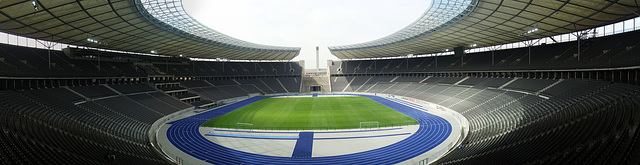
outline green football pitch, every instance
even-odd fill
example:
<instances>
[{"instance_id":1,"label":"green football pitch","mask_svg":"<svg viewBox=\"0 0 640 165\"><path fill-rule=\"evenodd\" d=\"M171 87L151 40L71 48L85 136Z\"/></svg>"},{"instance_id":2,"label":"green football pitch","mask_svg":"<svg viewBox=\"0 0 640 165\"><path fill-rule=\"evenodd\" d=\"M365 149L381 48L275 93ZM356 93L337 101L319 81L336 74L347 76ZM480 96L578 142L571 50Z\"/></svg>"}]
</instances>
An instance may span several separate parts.
<instances>
[{"instance_id":1,"label":"green football pitch","mask_svg":"<svg viewBox=\"0 0 640 165\"><path fill-rule=\"evenodd\" d=\"M302 129L339 129L360 128L360 122L378 121L380 127L419 124L416 120L370 99L365 97L307 97L285 98L266 98L206 122L202 126L208 127L231 128L236 128L236 123L248 123L253 124L253 129L272 129L279 130ZM239 125L239 128L248 128L248 126L243 125Z\"/></svg>"}]
</instances>

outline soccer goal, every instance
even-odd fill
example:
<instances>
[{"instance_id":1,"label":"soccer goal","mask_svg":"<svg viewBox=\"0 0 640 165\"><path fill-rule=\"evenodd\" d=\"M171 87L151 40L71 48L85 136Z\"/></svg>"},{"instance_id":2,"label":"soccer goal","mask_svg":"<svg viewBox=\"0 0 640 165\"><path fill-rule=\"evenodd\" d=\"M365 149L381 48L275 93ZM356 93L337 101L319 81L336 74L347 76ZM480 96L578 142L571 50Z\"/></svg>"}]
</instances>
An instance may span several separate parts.
<instances>
[{"instance_id":1,"label":"soccer goal","mask_svg":"<svg viewBox=\"0 0 640 165\"><path fill-rule=\"evenodd\" d=\"M360 129L379 129L379 122L377 121L371 121L367 122L360 122Z\"/></svg>"},{"instance_id":2,"label":"soccer goal","mask_svg":"<svg viewBox=\"0 0 640 165\"><path fill-rule=\"evenodd\" d=\"M237 124L236 122L236 130L242 129L252 131L253 129L253 124L249 123L242 123L238 122Z\"/></svg>"}]
</instances>

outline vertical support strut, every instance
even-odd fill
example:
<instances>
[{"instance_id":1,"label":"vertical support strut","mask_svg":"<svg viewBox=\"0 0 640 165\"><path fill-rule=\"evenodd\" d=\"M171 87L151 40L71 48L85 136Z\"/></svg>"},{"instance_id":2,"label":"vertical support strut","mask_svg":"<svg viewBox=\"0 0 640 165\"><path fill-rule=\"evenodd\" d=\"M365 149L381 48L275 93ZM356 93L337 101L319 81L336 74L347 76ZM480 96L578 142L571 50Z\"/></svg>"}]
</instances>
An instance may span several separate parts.
<instances>
[{"instance_id":1,"label":"vertical support strut","mask_svg":"<svg viewBox=\"0 0 640 165\"><path fill-rule=\"evenodd\" d=\"M42 45L47 48L48 52L48 69L51 70L51 49L59 43L54 42L53 40L53 36L51 36L51 40L49 41L47 41L35 40Z\"/></svg>"}]
</instances>

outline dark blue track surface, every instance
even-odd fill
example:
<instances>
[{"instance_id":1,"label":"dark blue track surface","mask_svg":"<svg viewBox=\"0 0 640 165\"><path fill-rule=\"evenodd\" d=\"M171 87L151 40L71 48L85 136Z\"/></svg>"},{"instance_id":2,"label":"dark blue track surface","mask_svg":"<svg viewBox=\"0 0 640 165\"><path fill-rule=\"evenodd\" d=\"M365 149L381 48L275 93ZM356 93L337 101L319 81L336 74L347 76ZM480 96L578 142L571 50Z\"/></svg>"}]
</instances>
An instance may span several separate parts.
<instances>
[{"instance_id":1,"label":"dark blue track surface","mask_svg":"<svg viewBox=\"0 0 640 165\"><path fill-rule=\"evenodd\" d=\"M313 142L313 137L314 133L312 132L301 132L297 141L294 149L292 154L292 158L311 158L312 154Z\"/></svg>"},{"instance_id":2,"label":"dark blue track surface","mask_svg":"<svg viewBox=\"0 0 640 165\"><path fill-rule=\"evenodd\" d=\"M407 138L393 144L376 149L350 154L335 156L302 158L282 157L262 155L239 151L222 146L206 139L199 132L200 125L209 120L220 116L249 104L268 97L264 96L258 96L203 113L169 123L172 124L167 131L167 138L172 144L182 151L198 159L215 164L328 164L393 164L402 162L411 159L432 149L440 144L450 135L452 128L449 122L444 119L377 96L359 95L360 96L367 97L382 104L417 120L420 125L419 129L413 134Z\"/></svg>"}]
</instances>

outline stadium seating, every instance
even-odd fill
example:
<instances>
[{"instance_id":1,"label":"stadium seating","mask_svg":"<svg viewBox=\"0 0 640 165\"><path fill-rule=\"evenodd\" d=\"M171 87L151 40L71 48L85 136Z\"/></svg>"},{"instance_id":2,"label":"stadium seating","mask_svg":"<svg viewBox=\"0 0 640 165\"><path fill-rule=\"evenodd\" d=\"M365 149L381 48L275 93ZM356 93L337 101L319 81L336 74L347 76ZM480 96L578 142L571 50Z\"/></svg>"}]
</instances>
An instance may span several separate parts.
<instances>
[{"instance_id":1,"label":"stadium seating","mask_svg":"<svg viewBox=\"0 0 640 165\"><path fill-rule=\"evenodd\" d=\"M464 143L462 148L456 149L436 163L441 164L516 164L560 162L571 163L598 164L607 162L628 163L632 159L630 151L634 149L631 144L636 142L638 118L634 113L640 104L638 92L640 87L630 85L587 80L567 79L558 80L550 79L516 79L469 77L447 77L395 78L413 80L408 82L388 82L386 77L377 77L363 76L354 78L350 88L361 88L357 91L374 93L379 92L411 97L443 105L463 114L470 121L470 132ZM609 157L595 158L593 156L602 156L604 153L610 153ZM343 88L344 83L331 85L338 88ZM426 78L426 82L416 83L417 80ZM549 99L535 95L539 93L543 96L551 96ZM367 92L362 87L370 88ZM456 85L462 79L466 80ZM608 150L618 150L612 153Z\"/></svg>"},{"instance_id":2,"label":"stadium seating","mask_svg":"<svg viewBox=\"0 0 640 165\"><path fill-rule=\"evenodd\" d=\"M639 31L585 40L578 60L576 44L572 42L531 47L532 59L528 63L529 47L495 51L495 61L491 60L491 52L468 53L463 60L454 56L427 57L402 59L335 61L329 67L332 92L386 93L429 101L458 111L470 121L470 133L461 146L434 163L442 164L640 164L640 115L636 112L640 107L640 88L637 81L637 69L627 69L640 63ZM295 62L223 62L191 61L181 58L140 57L132 55L100 53L108 57L103 61L89 58L94 50L84 50L84 56L72 58L59 51L51 51L51 66L45 50L6 45L0 45L0 77L0 115L0 161L4 164L99 164L105 162L104 155L109 152L117 154L116 164L166 164L165 160L149 143L148 133L151 125L161 117L196 106L210 105L222 100L255 94L299 93L303 67ZM243 155L218 162L227 163L249 162L258 163L269 159L256 155ZM375 150L376 154L353 157L334 157L369 163L367 159L382 152ZM183 126L172 131L193 130L199 121L185 121ZM196 137L173 138L177 140L204 142ZM134 62L112 58L121 55ZM214 110L205 117L219 115ZM315 163L303 160L294 163ZM217 148L221 152L236 152ZM400 150L396 153L414 154ZM426 117L414 113L415 118ZM193 96L203 98L190 100Z\"/></svg>"},{"instance_id":3,"label":"stadium seating","mask_svg":"<svg viewBox=\"0 0 640 165\"><path fill-rule=\"evenodd\" d=\"M546 45L535 46L531 47L531 61L529 61L529 47L501 50L495 51L493 57L491 52L469 53L464 56L464 65L461 65L461 57L451 56L425 57L400 59L374 60L333 61L328 70L333 74L360 74L393 73L428 72L445 71L489 71L512 70L579 69L604 68L635 66L640 63L640 59L637 55L640 51L640 42L636 38L640 37L640 31L634 31L625 33L602 37L583 40L581 49L580 60L578 60L577 51L577 44L574 42L569 42Z\"/></svg>"},{"instance_id":4,"label":"stadium seating","mask_svg":"<svg viewBox=\"0 0 640 165\"><path fill-rule=\"evenodd\" d=\"M117 153L117 162L124 163L137 162L143 164L161 164L166 163L153 150L148 141L147 131L150 123L145 123L122 114L124 111L113 111L95 104L77 105L65 101L47 93L31 90L33 91L0 91L0 102L3 121L2 144L8 150L3 150L17 162L39 164L49 164L56 162L63 164L71 164L80 163L97 164L104 161L104 155L109 152Z\"/></svg>"},{"instance_id":5,"label":"stadium seating","mask_svg":"<svg viewBox=\"0 0 640 165\"><path fill-rule=\"evenodd\" d=\"M187 105L178 99L199 96L191 93L177 94L173 97L164 93L174 91L193 91L205 97L211 97L215 100L222 100L237 97L246 96L251 93L276 93L265 89L273 88L285 91L298 92L299 86L297 77L283 77L281 78L272 78L261 81L243 79L238 81L232 80L156 81L161 83L170 84L176 82L181 85L165 86L159 86L156 90L148 83L109 84L82 86L66 86L58 88L47 88L15 91L11 90L0 91L0 101L3 132L2 133L2 159L9 162L43 164L55 163L64 164L84 163L89 164L98 164L105 161L103 157L106 153L111 152L117 154L116 164L126 164L134 162L142 164L161 164L165 161L150 147L147 133L150 125L158 119L164 116L190 107L211 104L211 100L200 100ZM33 155L27 153L40 154Z\"/></svg>"},{"instance_id":6,"label":"stadium seating","mask_svg":"<svg viewBox=\"0 0 640 165\"><path fill-rule=\"evenodd\" d=\"M51 69L49 69L49 59L47 50L0 44L0 74L8 76L26 76L49 77L76 77L80 76L85 77L118 77L122 76L133 77L142 77L146 75L142 72L138 72L136 68L130 63L124 62L102 61L101 62L91 61L73 60L66 56L60 51L51 51Z\"/></svg>"},{"instance_id":7,"label":"stadium seating","mask_svg":"<svg viewBox=\"0 0 640 165\"><path fill-rule=\"evenodd\" d=\"M154 66L160 70L158 71L172 75L195 76L225 75L230 76L244 75L247 76L251 75L255 76L260 75L302 75L302 67L298 63L292 62L268 62L260 63L238 62L193 62L192 65L184 65L186 64L175 65L155 64Z\"/></svg>"},{"instance_id":8,"label":"stadium seating","mask_svg":"<svg viewBox=\"0 0 640 165\"><path fill-rule=\"evenodd\" d=\"M141 93L149 92L153 92L157 91L147 84L116 84L114 85L107 85L110 87L114 89L123 94L130 94Z\"/></svg>"}]
</instances>

